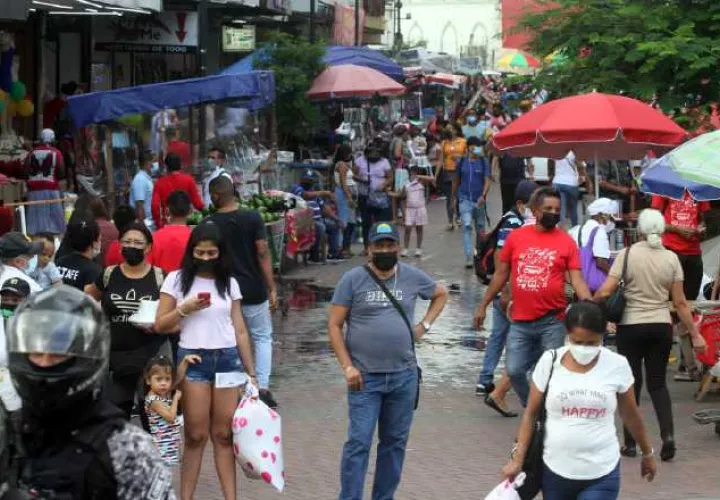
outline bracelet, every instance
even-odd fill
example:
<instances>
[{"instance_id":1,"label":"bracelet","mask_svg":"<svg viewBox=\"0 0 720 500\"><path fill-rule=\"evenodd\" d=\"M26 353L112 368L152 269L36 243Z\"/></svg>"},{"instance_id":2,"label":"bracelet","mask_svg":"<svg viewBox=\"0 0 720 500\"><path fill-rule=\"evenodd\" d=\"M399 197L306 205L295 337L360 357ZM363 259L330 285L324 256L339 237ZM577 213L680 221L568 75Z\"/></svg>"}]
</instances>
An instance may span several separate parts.
<instances>
[{"instance_id":1,"label":"bracelet","mask_svg":"<svg viewBox=\"0 0 720 500\"><path fill-rule=\"evenodd\" d=\"M652 458L654 455L654 448L651 447L650 453L648 454L643 454L640 456L644 459L648 458Z\"/></svg>"},{"instance_id":2,"label":"bracelet","mask_svg":"<svg viewBox=\"0 0 720 500\"><path fill-rule=\"evenodd\" d=\"M181 318L186 318L188 315L182 311L180 307L178 306L176 309L177 312Z\"/></svg>"}]
</instances>

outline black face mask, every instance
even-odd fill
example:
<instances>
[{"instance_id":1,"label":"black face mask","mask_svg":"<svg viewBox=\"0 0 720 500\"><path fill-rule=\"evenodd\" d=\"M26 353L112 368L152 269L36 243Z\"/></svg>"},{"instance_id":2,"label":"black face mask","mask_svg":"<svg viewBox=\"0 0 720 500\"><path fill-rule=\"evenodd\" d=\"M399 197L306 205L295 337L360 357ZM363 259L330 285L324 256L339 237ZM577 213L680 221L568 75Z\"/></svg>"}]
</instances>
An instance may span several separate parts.
<instances>
[{"instance_id":1,"label":"black face mask","mask_svg":"<svg viewBox=\"0 0 720 500\"><path fill-rule=\"evenodd\" d=\"M372 260L375 267L381 271L388 271L392 269L398 262L398 258L397 253L393 252L379 252L377 253L373 253Z\"/></svg>"},{"instance_id":2,"label":"black face mask","mask_svg":"<svg viewBox=\"0 0 720 500\"><path fill-rule=\"evenodd\" d=\"M198 272L207 273L213 272L215 268L216 264L218 260L217 258L209 259L202 259L194 258L194 263L196 268Z\"/></svg>"},{"instance_id":3,"label":"black face mask","mask_svg":"<svg viewBox=\"0 0 720 500\"><path fill-rule=\"evenodd\" d=\"M541 217L539 221L541 226L545 229L549 230L556 227L560 220L560 214L547 212L543 212Z\"/></svg>"},{"instance_id":4,"label":"black face mask","mask_svg":"<svg viewBox=\"0 0 720 500\"><path fill-rule=\"evenodd\" d=\"M369 155L368 157L367 155L367 159L370 163L374 163L376 162L381 158L378 156Z\"/></svg>"},{"instance_id":5,"label":"black face mask","mask_svg":"<svg viewBox=\"0 0 720 500\"><path fill-rule=\"evenodd\" d=\"M136 266L143 262L145 256L144 249L135 248L131 247L123 247L121 252L124 259L127 264L131 266Z\"/></svg>"}]
</instances>

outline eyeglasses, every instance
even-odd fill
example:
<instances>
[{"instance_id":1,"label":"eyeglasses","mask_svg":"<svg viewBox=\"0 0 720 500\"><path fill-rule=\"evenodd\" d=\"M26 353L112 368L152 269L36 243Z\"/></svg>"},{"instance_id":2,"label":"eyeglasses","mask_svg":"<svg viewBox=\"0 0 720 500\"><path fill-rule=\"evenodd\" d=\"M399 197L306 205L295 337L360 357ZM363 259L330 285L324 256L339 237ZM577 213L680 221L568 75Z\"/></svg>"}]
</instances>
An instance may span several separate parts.
<instances>
[{"instance_id":1,"label":"eyeglasses","mask_svg":"<svg viewBox=\"0 0 720 500\"><path fill-rule=\"evenodd\" d=\"M145 241L137 240L121 240L120 243L123 247L142 248L140 249L145 248L147 243Z\"/></svg>"}]
</instances>

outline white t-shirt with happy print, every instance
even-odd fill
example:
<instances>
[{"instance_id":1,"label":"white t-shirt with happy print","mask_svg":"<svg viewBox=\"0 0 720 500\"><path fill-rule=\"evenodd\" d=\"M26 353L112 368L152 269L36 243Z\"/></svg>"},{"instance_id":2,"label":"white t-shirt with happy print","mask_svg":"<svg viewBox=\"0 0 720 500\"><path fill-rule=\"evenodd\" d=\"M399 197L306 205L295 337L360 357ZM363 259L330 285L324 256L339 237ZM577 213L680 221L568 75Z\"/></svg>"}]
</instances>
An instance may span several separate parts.
<instances>
[{"instance_id":1,"label":"white t-shirt with happy print","mask_svg":"<svg viewBox=\"0 0 720 500\"><path fill-rule=\"evenodd\" d=\"M593 480L609 474L616 466L620 458L620 451L614 419L617 406L617 394L626 393L635 382L627 358L602 347L596 365L586 373L574 373L562 366L560 361L569 348L565 346L557 350L557 356L548 391L546 404L547 414L544 459L545 465L558 475L571 480ZM532 377L533 382L540 392L545 392L552 360L552 351L546 351L537 364Z\"/></svg>"}]
</instances>

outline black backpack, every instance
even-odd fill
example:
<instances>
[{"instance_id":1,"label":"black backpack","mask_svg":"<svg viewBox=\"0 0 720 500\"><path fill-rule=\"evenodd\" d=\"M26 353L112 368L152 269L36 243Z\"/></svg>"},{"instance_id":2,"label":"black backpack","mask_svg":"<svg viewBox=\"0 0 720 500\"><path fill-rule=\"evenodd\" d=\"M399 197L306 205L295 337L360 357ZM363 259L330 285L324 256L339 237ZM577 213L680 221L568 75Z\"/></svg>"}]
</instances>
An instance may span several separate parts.
<instances>
[{"instance_id":1,"label":"black backpack","mask_svg":"<svg viewBox=\"0 0 720 500\"><path fill-rule=\"evenodd\" d=\"M485 285L489 284L495 271L495 262L494 255L497 250L497 246L499 230L508 219L512 217L517 217L514 213L509 212L504 215L490 233L478 234L477 239L476 250L474 258L474 267L475 273L479 280Z\"/></svg>"}]
</instances>

